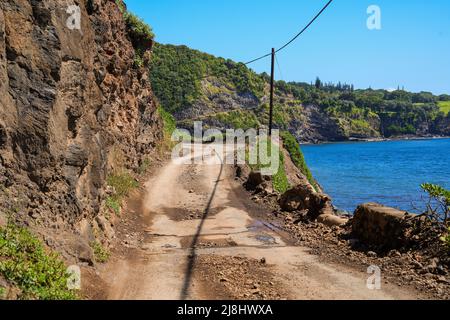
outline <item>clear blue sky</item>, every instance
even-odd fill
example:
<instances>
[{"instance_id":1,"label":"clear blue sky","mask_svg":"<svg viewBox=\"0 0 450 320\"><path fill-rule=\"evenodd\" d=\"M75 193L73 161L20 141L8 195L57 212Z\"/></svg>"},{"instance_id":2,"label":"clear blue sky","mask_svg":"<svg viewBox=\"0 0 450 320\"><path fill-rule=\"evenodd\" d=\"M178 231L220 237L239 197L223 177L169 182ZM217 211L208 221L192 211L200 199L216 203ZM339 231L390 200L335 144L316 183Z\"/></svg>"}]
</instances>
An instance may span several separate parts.
<instances>
[{"instance_id":1,"label":"clear blue sky","mask_svg":"<svg viewBox=\"0 0 450 320\"><path fill-rule=\"evenodd\" d=\"M329 8L305 34L278 56L281 72L277 69L276 79L311 82L318 76L324 81L353 83L358 88L395 88L399 85L410 91L431 91L437 94L450 92L450 0L336 0ZM141 17L153 27L158 42L184 45L218 56L244 62L270 51L271 47L279 47L299 31L325 4L326 0L145 0L125 0L129 9ZM368 5L376 4L381 8L382 29L371 31L366 26ZM269 71L270 58L250 66L257 72Z\"/></svg>"}]
</instances>

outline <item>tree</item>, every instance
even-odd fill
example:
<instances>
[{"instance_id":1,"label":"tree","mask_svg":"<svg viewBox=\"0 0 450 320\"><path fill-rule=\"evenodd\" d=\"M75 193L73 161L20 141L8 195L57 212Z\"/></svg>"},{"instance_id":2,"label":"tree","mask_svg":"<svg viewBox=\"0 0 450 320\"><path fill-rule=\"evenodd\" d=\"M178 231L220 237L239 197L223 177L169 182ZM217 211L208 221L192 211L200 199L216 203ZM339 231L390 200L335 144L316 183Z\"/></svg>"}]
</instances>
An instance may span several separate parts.
<instances>
[{"instance_id":1,"label":"tree","mask_svg":"<svg viewBox=\"0 0 450 320\"><path fill-rule=\"evenodd\" d=\"M426 205L426 210L425 214L429 219L444 222L442 223L447 224L450 216L450 191L445 189L440 186L428 183L426 183L421 185L422 190L427 193L429 197L429 199Z\"/></svg>"},{"instance_id":2,"label":"tree","mask_svg":"<svg viewBox=\"0 0 450 320\"><path fill-rule=\"evenodd\" d=\"M319 89L322 87L322 83L319 77L317 77L315 82L315 86L318 90Z\"/></svg>"}]
</instances>

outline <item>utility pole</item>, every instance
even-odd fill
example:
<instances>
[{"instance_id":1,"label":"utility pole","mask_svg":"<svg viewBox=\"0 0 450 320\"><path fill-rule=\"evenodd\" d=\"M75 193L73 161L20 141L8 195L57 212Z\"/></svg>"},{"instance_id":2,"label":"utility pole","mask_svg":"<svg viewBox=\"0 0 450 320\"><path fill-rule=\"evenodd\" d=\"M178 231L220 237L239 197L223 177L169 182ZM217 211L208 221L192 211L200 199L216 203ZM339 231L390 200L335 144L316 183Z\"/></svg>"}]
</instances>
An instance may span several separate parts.
<instances>
[{"instance_id":1,"label":"utility pole","mask_svg":"<svg viewBox=\"0 0 450 320\"><path fill-rule=\"evenodd\" d=\"M269 135L271 138L272 134L273 122L273 117L274 89L274 79L275 59L275 50L276 49L272 48L272 54L271 69L271 73L270 92L270 107L269 126Z\"/></svg>"}]
</instances>

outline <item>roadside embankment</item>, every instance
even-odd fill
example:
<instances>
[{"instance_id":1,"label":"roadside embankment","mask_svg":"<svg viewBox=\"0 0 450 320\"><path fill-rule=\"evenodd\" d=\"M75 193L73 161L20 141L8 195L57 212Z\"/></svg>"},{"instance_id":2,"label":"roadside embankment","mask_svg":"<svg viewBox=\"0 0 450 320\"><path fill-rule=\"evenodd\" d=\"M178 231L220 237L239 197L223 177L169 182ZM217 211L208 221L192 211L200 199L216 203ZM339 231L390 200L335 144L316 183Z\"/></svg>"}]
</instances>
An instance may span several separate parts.
<instances>
[{"instance_id":1,"label":"roadside embankment","mask_svg":"<svg viewBox=\"0 0 450 320\"><path fill-rule=\"evenodd\" d=\"M380 268L384 279L390 279L400 286L412 286L433 298L444 299L450 298L450 261L449 250L439 238L440 234L427 232L430 225L426 218L373 203L364 204L358 207L353 216L339 216L332 204L332 199L321 191L319 187L315 188L293 162L291 158L285 156L284 168L291 187L284 193L275 192L271 186L271 178L262 175L243 166L236 166L237 178L245 185L253 201L271 209L272 213L269 219L295 237L300 245L309 247L325 260L358 266L362 269L372 265ZM286 156L290 154L282 149Z\"/></svg>"}]
</instances>

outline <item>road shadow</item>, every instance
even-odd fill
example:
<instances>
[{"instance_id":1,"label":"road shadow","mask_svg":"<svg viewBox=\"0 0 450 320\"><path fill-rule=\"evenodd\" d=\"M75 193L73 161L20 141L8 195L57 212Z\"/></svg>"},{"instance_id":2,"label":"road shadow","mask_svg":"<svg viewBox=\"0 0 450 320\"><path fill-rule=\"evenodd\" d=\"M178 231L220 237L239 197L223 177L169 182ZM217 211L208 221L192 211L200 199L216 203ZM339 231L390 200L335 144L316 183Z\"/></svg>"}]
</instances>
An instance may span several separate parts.
<instances>
[{"instance_id":1,"label":"road shadow","mask_svg":"<svg viewBox=\"0 0 450 320\"><path fill-rule=\"evenodd\" d=\"M197 245L205 222L209 215L211 211L211 206L213 201L224 170L224 163L222 158L216 153L220 160L221 164L220 171L216 181L214 187L202 216L201 221L197 229L196 233L190 246L186 270L185 273L185 277L183 285L180 296L180 300L187 300L189 296L189 290L192 282L193 272L197 256Z\"/></svg>"}]
</instances>

